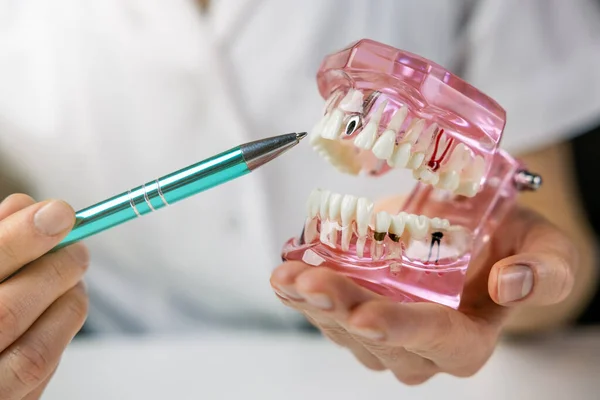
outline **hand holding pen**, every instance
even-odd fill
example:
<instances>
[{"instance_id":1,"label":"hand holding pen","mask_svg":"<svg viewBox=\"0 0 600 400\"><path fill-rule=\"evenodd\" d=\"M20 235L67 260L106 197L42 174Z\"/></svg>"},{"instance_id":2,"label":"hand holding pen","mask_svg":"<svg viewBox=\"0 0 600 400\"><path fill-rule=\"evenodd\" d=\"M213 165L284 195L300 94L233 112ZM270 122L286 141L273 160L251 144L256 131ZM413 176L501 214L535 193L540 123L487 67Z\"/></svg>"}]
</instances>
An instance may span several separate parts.
<instances>
[{"instance_id":1,"label":"hand holding pen","mask_svg":"<svg viewBox=\"0 0 600 400\"><path fill-rule=\"evenodd\" d=\"M21 194L10 195L0 205L0 399L37 399L45 389L66 347L83 325L87 315L88 299L82 279L89 264L89 252L81 240L244 175L272 160L297 144L307 134L293 133L247 143L103 201L76 213L66 202L55 200L36 203L31 197Z\"/></svg>"}]
</instances>

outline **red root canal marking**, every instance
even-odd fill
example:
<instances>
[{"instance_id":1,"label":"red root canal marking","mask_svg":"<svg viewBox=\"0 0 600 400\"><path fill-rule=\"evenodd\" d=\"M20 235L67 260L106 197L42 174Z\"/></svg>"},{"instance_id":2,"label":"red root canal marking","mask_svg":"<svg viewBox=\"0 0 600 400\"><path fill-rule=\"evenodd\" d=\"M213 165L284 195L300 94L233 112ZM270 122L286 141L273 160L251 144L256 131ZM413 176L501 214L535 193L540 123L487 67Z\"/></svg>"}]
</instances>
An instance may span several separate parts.
<instances>
[{"instance_id":1,"label":"red root canal marking","mask_svg":"<svg viewBox=\"0 0 600 400\"><path fill-rule=\"evenodd\" d=\"M435 172L439 169L444 158L446 157L453 142L454 138L449 139L445 148L439 158L435 158L437 155L441 139L445 129L440 129L437 133L435 141L434 150L431 159L428 161L427 165L431 170Z\"/></svg>"}]
</instances>

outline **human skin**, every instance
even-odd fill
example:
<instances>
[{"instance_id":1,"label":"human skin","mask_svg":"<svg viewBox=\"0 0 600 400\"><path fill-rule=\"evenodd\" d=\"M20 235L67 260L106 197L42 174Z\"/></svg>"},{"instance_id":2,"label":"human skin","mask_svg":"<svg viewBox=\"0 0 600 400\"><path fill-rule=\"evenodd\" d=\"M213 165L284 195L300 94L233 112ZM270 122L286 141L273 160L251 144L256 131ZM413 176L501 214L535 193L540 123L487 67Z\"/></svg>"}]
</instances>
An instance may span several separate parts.
<instances>
[{"instance_id":1,"label":"human skin","mask_svg":"<svg viewBox=\"0 0 600 400\"><path fill-rule=\"evenodd\" d=\"M486 249L471 265L461 304L458 310L431 303L395 303L360 286L350 279L328 269L309 266L300 262L286 262L272 273L271 286L283 304L299 311L329 339L350 350L363 365L373 370L390 370L400 382L411 385L421 384L436 374L442 372L461 377L473 376L486 363L503 333L520 334L537 332L563 326L574 319L591 295L596 277L593 266L594 254L593 236L583 217L572 178L568 148L563 145L556 145L522 157L529 167L546 178L544 191L523 198L519 207L507 217ZM392 198L379 202L378 209L397 209L400 198Z\"/></svg>"},{"instance_id":2,"label":"human skin","mask_svg":"<svg viewBox=\"0 0 600 400\"><path fill-rule=\"evenodd\" d=\"M36 202L28 196L20 194L8 196L0 205L0 299L0 398L8 400L39 399L57 367L63 351L83 325L87 315L88 299L82 280L89 263L89 254L84 244L76 244L50 254L46 254L67 235L75 221L75 211L63 201Z\"/></svg>"}]
</instances>

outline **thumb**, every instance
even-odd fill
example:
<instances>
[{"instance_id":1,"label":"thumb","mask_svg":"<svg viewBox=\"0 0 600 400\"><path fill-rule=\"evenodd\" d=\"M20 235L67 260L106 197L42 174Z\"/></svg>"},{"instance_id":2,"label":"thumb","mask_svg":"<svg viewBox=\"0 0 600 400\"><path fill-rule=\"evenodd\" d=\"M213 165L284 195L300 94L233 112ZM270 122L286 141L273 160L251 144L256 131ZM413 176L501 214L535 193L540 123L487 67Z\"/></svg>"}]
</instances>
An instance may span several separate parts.
<instances>
[{"instance_id":1,"label":"thumb","mask_svg":"<svg viewBox=\"0 0 600 400\"><path fill-rule=\"evenodd\" d=\"M496 303L506 306L527 304L538 306L555 304L565 299L570 293L574 284L575 270L578 263L577 250L568 237L554 225L533 211L526 209L516 209L499 228L495 236L494 245L500 254L514 254L499 261L493 266L488 279L488 288L490 296Z\"/></svg>"}]
</instances>

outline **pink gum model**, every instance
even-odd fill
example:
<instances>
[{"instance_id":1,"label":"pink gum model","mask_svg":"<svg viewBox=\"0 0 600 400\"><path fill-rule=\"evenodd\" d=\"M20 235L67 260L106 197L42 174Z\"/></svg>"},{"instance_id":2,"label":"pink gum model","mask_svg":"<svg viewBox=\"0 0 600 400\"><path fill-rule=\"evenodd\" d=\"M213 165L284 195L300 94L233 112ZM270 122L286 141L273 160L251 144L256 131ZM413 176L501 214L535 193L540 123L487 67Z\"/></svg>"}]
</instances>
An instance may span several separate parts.
<instances>
[{"instance_id":1,"label":"pink gum model","mask_svg":"<svg viewBox=\"0 0 600 400\"><path fill-rule=\"evenodd\" d=\"M379 176L395 169L410 169L417 183L405 204L394 213L374 212L373 202L367 198L316 189L309 197L307 208L308 215L300 237L291 239L283 246L283 260L298 260L317 267L328 267L350 277L371 290L399 301L432 301L454 308L459 306L469 263L482 249L498 225L514 205L519 191L537 189L541 183L540 177L525 170L523 165L499 148L506 118L505 111L493 100L439 65L413 54L370 40L362 40L325 58L317 75L319 92L326 101L324 115L310 133L312 147L343 173Z\"/></svg>"}]
</instances>

